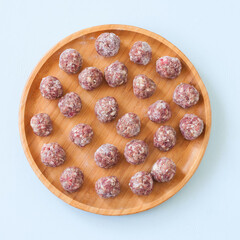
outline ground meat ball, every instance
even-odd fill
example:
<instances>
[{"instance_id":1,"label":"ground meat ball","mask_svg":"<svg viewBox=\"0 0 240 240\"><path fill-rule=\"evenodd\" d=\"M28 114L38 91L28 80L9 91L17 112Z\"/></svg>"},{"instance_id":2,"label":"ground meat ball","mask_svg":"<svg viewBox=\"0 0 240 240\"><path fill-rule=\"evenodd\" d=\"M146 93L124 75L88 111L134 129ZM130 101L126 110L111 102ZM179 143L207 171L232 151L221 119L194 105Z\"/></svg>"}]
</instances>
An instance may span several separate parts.
<instances>
[{"instance_id":1,"label":"ground meat ball","mask_svg":"<svg viewBox=\"0 0 240 240\"><path fill-rule=\"evenodd\" d=\"M136 76L135 77L133 81L133 91L135 96L141 99L149 98L149 97L153 95L156 89L156 84L149 78L145 75L141 74Z\"/></svg>"},{"instance_id":2,"label":"ground meat ball","mask_svg":"<svg viewBox=\"0 0 240 240\"><path fill-rule=\"evenodd\" d=\"M176 131L170 126L162 126L160 127L159 127L154 136L154 146L160 150L161 151L168 151L175 146L176 142Z\"/></svg>"},{"instance_id":3,"label":"ground meat ball","mask_svg":"<svg viewBox=\"0 0 240 240\"><path fill-rule=\"evenodd\" d=\"M94 155L94 159L97 165L102 168L110 168L117 164L118 163L120 158L120 154L118 150L114 145L110 144L103 144L97 149Z\"/></svg>"},{"instance_id":4,"label":"ground meat ball","mask_svg":"<svg viewBox=\"0 0 240 240\"><path fill-rule=\"evenodd\" d=\"M41 150L41 161L47 166L52 167L56 167L61 165L65 162L66 156L66 154L63 148L57 143L47 143L49 144L44 144Z\"/></svg>"},{"instance_id":5,"label":"ground meat ball","mask_svg":"<svg viewBox=\"0 0 240 240\"><path fill-rule=\"evenodd\" d=\"M104 123L112 121L117 117L118 113L118 104L115 98L113 97L108 97L110 96L106 97L105 97L98 100L95 105L95 113L99 121L103 122Z\"/></svg>"},{"instance_id":6,"label":"ground meat ball","mask_svg":"<svg viewBox=\"0 0 240 240\"><path fill-rule=\"evenodd\" d=\"M167 182L171 180L174 176L176 172L176 166L174 162L170 159L166 157L161 157L163 158L158 159L154 164L151 171L151 174L154 180L158 182Z\"/></svg>"},{"instance_id":7,"label":"ground meat ball","mask_svg":"<svg viewBox=\"0 0 240 240\"><path fill-rule=\"evenodd\" d=\"M143 65L147 65L150 61L152 57L152 50L150 46L147 42L139 41L138 41L134 43L129 53L130 59L133 62L137 64Z\"/></svg>"},{"instance_id":8,"label":"ground meat ball","mask_svg":"<svg viewBox=\"0 0 240 240\"><path fill-rule=\"evenodd\" d=\"M117 196L120 192L120 183L116 176L109 176L107 177L103 177L97 180L95 184L95 189L98 195L102 198L113 198Z\"/></svg>"},{"instance_id":9,"label":"ground meat ball","mask_svg":"<svg viewBox=\"0 0 240 240\"><path fill-rule=\"evenodd\" d=\"M199 100L199 93L197 89L193 86L189 84L181 83L176 88L173 95L173 101L178 105L183 108L188 108L196 104Z\"/></svg>"},{"instance_id":10,"label":"ground meat ball","mask_svg":"<svg viewBox=\"0 0 240 240\"><path fill-rule=\"evenodd\" d=\"M84 147L86 145L90 143L93 137L93 131L90 125L80 123L80 124L77 125L73 127L71 131L69 136L71 141L75 144L80 147Z\"/></svg>"},{"instance_id":11,"label":"ground meat ball","mask_svg":"<svg viewBox=\"0 0 240 240\"><path fill-rule=\"evenodd\" d=\"M102 83L103 79L103 75L101 71L98 68L94 67L87 67L80 73L78 77L80 86L84 89L90 91L96 88Z\"/></svg>"},{"instance_id":12,"label":"ground meat ball","mask_svg":"<svg viewBox=\"0 0 240 240\"><path fill-rule=\"evenodd\" d=\"M110 65L109 66L105 68L104 75L105 73L105 79L109 86L112 87L116 87L126 83L127 82L128 70L126 66L122 63L118 61L116 61Z\"/></svg>"},{"instance_id":13,"label":"ground meat ball","mask_svg":"<svg viewBox=\"0 0 240 240\"><path fill-rule=\"evenodd\" d=\"M55 77L51 76L46 76L48 77L43 78L40 84L40 91L43 97L50 100L56 99L62 96L63 94L63 89L61 84L59 80Z\"/></svg>"},{"instance_id":14,"label":"ground meat ball","mask_svg":"<svg viewBox=\"0 0 240 240\"><path fill-rule=\"evenodd\" d=\"M185 114L183 118L180 121L180 125L179 123L180 130L183 136L186 140L193 140L200 136L203 131L204 127L204 123L203 120L194 114Z\"/></svg>"},{"instance_id":15,"label":"ground meat ball","mask_svg":"<svg viewBox=\"0 0 240 240\"><path fill-rule=\"evenodd\" d=\"M103 34L99 35L95 43L95 47L98 54L105 57L111 57L117 55L118 52L120 47L120 39L116 34L112 33L101 33Z\"/></svg>"},{"instance_id":16,"label":"ground meat ball","mask_svg":"<svg viewBox=\"0 0 240 240\"><path fill-rule=\"evenodd\" d=\"M149 106L148 111L148 116L151 121L158 123L162 123L168 121L171 117L171 112L170 107L168 103L162 100L161 100L156 101L156 102Z\"/></svg>"},{"instance_id":17,"label":"ground meat ball","mask_svg":"<svg viewBox=\"0 0 240 240\"><path fill-rule=\"evenodd\" d=\"M30 121L30 124L32 128L34 133L39 136L44 137L50 135L53 129L52 122L48 114L44 113L40 113L33 116Z\"/></svg>"},{"instance_id":18,"label":"ground meat ball","mask_svg":"<svg viewBox=\"0 0 240 240\"><path fill-rule=\"evenodd\" d=\"M139 171L141 172L138 172L130 179L129 186L131 190L134 194L141 195L148 195L152 192L153 186L153 181L152 177L150 173L143 171Z\"/></svg>"},{"instance_id":19,"label":"ground meat ball","mask_svg":"<svg viewBox=\"0 0 240 240\"><path fill-rule=\"evenodd\" d=\"M82 185L84 181L84 177L83 173L79 168L75 167L67 167L63 172L60 178L60 181L63 188L67 191L71 193L77 191Z\"/></svg>"},{"instance_id":20,"label":"ground meat ball","mask_svg":"<svg viewBox=\"0 0 240 240\"><path fill-rule=\"evenodd\" d=\"M80 112L82 106L81 102L81 98L76 93L72 92L71 92L69 93L68 93L59 100L58 106L61 112L65 117L70 118L74 117L74 116Z\"/></svg>"},{"instance_id":21,"label":"ground meat ball","mask_svg":"<svg viewBox=\"0 0 240 240\"><path fill-rule=\"evenodd\" d=\"M127 113L119 119L117 123L116 130L117 128L117 133L124 137L128 138L133 137L139 134L141 126L140 118L134 113Z\"/></svg>"},{"instance_id":22,"label":"ground meat ball","mask_svg":"<svg viewBox=\"0 0 240 240\"><path fill-rule=\"evenodd\" d=\"M179 76L181 72L182 66L180 60L177 58L166 56L159 58L156 62L156 71L162 78L173 79Z\"/></svg>"},{"instance_id":23,"label":"ground meat ball","mask_svg":"<svg viewBox=\"0 0 240 240\"><path fill-rule=\"evenodd\" d=\"M124 152L124 155L126 159L126 161L130 163L130 164L137 165L143 163L147 157L149 152L148 144L141 140L138 140L134 139L126 144Z\"/></svg>"},{"instance_id":24,"label":"ground meat ball","mask_svg":"<svg viewBox=\"0 0 240 240\"><path fill-rule=\"evenodd\" d=\"M66 49L65 51L61 53L59 61L59 67L64 71L69 74L75 74L79 72L83 62L82 58L80 54L77 50L73 49Z\"/></svg>"}]
</instances>

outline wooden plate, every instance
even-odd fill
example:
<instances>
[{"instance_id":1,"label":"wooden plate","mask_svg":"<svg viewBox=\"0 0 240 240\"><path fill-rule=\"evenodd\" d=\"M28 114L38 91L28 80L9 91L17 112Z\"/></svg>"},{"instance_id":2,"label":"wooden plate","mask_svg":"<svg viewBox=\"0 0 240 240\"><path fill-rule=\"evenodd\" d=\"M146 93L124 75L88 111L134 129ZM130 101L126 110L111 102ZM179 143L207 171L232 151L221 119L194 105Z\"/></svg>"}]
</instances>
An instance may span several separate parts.
<instances>
[{"instance_id":1,"label":"wooden plate","mask_svg":"<svg viewBox=\"0 0 240 240\"><path fill-rule=\"evenodd\" d=\"M25 87L21 101L19 121L19 125L22 144L29 163L36 174L45 186L58 197L67 203L83 210L99 214L110 215L120 215L131 214L146 210L156 206L170 198L182 188L195 172L201 160L206 149L210 133L211 123L211 112L208 94L201 79L193 65L180 50L161 36L146 30L132 26L120 25L103 25L82 30L69 36L61 41L46 54L34 69ZM115 88L109 87L105 82L98 88L92 91L83 90L78 83L78 75L69 75L59 69L58 62L61 52L68 48L77 49L83 57L84 62L82 69L89 66L94 66L102 70L116 60L124 62L129 71L128 84ZM123 156L125 144L132 139L126 139L117 134L115 128L117 119L128 112L134 112L139 115L142 123L141 132L136 138L144 140L149 144L150 152L148 159L144 164L134 166L127 163ZM128 187L128 183L132 175L141 170L149 171L156 160L164 156L173 159L177 166L177 174L170 183L155 183L153 191L149 196L138 196L133 194ZM173 149L165 153L153 147L153 135L160 125L150 121L147 116L148 106L160 98L170 103L172 111L172 117L165 125L172 125L177 130L177 144ZM48 75L56 76L61 82L65 93L75 91L80 95L83 105L81 113L71 119L67 119L59 112L57 100L49 101L41 96L39 89L41 79ZM198 104L187 110L181 108L172 101L173 92L176 86L182 82L193 84L201 93L201 98ZM183 139L180 133L178 123L185 113L194 113L198 115L204 120L205 126L204 133L197 139L191 142ZM115 96L120 106L118 118L113 122L105 124L99 122L94 113L94 106L97 100L105 96ZM98 147L105 143L110 143L118 147L122 155L120 163L111 169L100 169L93 160L94 153ZM95 39L103 32L110 32L117 33L121 40L120 52L115 57L105 58L98 55L94 47ZM157 58L165 55L179 57L183 65L183 69L179 77L174 80L164 80L155 72L155 65ZM50 142L57 142L66 150L67 160L63 165L56 168L47 167L41 163L40 152L42 145ZM59 179L63 170L70 166L78 166L83 170L85 177L84 185L78 192L70 194L62 189ZM121 187L121 192L116 198L104 200L98 197L94 188L96 180L100 177L114 175L120 179ZM153 96L148 99L140 100L134 96L132 86L133 77L138 74L145 74L155 81L157 85L157 90ZM146 66L137 65L130 62L128 53L133 43L139 40L146 41L152 46L153 56L151 62ZM69 132L77 123L86 123L91 125L94 131L94 137L92 143L80 149L69 140ZM34 135L29 123L32 116L43 111L49 114L53 122L54 131L49 137L39 137Z\"/></svg>"}]
</instances>

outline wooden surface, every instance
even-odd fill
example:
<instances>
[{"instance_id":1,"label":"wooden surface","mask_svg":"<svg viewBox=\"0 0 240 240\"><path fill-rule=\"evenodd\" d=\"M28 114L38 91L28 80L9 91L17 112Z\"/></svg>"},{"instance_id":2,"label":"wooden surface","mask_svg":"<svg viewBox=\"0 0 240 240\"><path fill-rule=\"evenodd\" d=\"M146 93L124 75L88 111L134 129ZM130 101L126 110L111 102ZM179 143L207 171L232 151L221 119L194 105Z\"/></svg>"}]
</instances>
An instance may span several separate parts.
<instances>
[{"instance_id":1,"label":"wooden surface","mask_svg":"<svg viewBox=\"0 0 240 240\"><path fill-rule=\"evenodd\" d=\"M183 53L161 36L143 29L131 26L121 25L103 25L82 30L69 36L61 41L46 54L34 69L25 87L20 104L19 125L22 144L27 158L34 172L50 191L70 205L94 213L106 215L120 215L131 214L146 210L158 205L170 198L182 188L195 172L201 160L206 149L210 133L211 123L211 111L209 99L206 89L195 68ZM127 84L116 88L110 88L105 82L98 88L90 92L82 89L78 83L77 75L69 75L58 68L58 60L61 52L67 48L75 48L81 53L84 62L82 69L89 66L94 66L102 70L116 60L124 62L128 68L129 72ZM117 120L127 112L133 112L139 115L142 125L140 134L134 138L144 140L149 144L150 153L145 163L135 166L128 164L123 157L124 145L132 139L126 139L117 134L115 127ZM150 196L138 196L133 194L128 187L129 178L139 171L144 170L149 171L156 160L164 156L171 158L177 164L177 174L170 183L155 183L153 191ZM80 95L83 105L81 112L75 118L67 119L61 114L57 106L58 100L49 101L41 96L39 89L41 79L48 75L56 76L61 82L65 93L74 91ZM167 101L170 105L172 112L172 118L164 124L175 128L177 132L177 144L173 149L165 153L153 147L153 135L160 125L150 121L147 116L148 106L160 99ZM201 93L200 102L195 106L186 110L179 107L172 100L173 91L177 85L182 82L193 84ZM183 139L178 128L179 121L185 113L194 113L201 117L205 124L205 130L199 138L191 142ZM94 106L97 100L105 96L114 96L120 105L118 119L110 123L104 124L98 121L94 113ZM102 57L97 54L94 46L95 40L100 33L110 31L116 33L121 39L120 50L116 57L106 58ZM163 55L176 56L181 60L183 67L181 75L176 80L164 80L155 72L155 64L157 59ZM103 169L98 167L93 160L94 153L98 147L105 143L111 143L118 147L121 153L121 161L114 167L110 169ZM40 152L42 145L51 142L57 142L66 150L67 160L62 166L55 168L47 167L41 163ZM59 179L63 170L70 166L79 166L85 174L85 181L82 188L78 192L70 194L62 189ZM102 199L97 196L94 187L96 181L99 177L114 175L119 178L121 185L121 193L114 199ZM137 99L133 93L132 85L133 77L138 74L145 74L157 83L157 90L153 96L144 100ZM134 42L139 40L148 42L152 48L153 54L151 62L146 66L137 65L130 62L128 53ZM77 123L87 123L93 127L94 135L92 143L83 148L79 148L69 140L69 132ZM48 113L53 121L53 132L49 137L41 137L34 135L29 123L32 116L41 112Z\"/></svg>"}]
</instances>

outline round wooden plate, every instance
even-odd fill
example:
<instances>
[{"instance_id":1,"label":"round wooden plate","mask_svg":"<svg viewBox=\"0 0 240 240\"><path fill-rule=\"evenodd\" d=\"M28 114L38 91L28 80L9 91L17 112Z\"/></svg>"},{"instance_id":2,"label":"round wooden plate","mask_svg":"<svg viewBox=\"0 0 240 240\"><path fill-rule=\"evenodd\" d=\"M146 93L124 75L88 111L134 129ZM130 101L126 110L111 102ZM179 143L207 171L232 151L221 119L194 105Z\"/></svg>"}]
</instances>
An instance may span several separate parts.
<instances>
[{"instance_id":1,"label":"round wooden plate","mask_svg":"<svg viewBox=\"0 0 240 240\"><path fill-rule=\"evenodd\" d=\"M211 122L211 112L208 94L201 79L193 65L180 50L161 36L146 30L132 26L120 25L103 25L82 30L69 36L61 41L46 54L34 69L25 87L21 101L19 121L20 134L23 147L28 160L33 170L45 186L60 199L73 206L89 212L106 215L121 215L137 213L149 209L158 205L170 198L182 188L195 172L205 152L210 134ZM78 74L70 75L59 69L58 63L61 52L68 48L78 49L83 58L83 69L90 66L94 66L104 71L104 68L116 60L124 62L128 68L129 72L127 84L116 88L109 87L105 82L98 88L92 91L83 90L78 83ZM117 120L127 112L134 112L141 118L141 133L135 138L146 141L149 145L150 153L145 163L135 166L128 164L123 157L125 144L132 139L126 139L117 134L115 128ZM149 171L156 160L164 156L171 158L177 164L177 172L173 180L168 183L155 183L153 191L149 196L138 196L133 194L128 186L131 176L137 172L143 170ZM172 112L172 118L164 125L169 125L175 128L177 132L177 145L168 152L161 152L153 146L153 135L160 125L150 121L147 116L148 106L160 99L169 102ZM71 119L65 118L58 109L58 100L49 101L41 96L39 89L41 79L49 75L55 76L61 81L65 93L73 91L80 95L83 107L80 114ZM180 82L191 83L200 91L201 95L199 103L189 109L182 109L172 101L173 90ZM179 122L185 113L193 113L198 115L204 120L205 129L202 135L192 142L184 140L179 130ZM103 32L114 32L121 38L120 50L116 57L105 58L98 55L94 47L95 39ZM97 100L106 96L114 96L119 104L119 114L116 120L110 123L104 124L98 121L94 113L94 106ZM56 168L47 167L40 161L40 151L43 143L58 142L66 151L67 159L64 164ZM95 163L93 157L97 148L104 143L110 143L118 147L121 153L121 161L114 167L110 169L99 168ZM155 63L158 58L166 55L177 57L181 60L183 68L179 77L173 80L162 79L155 71ZM63 170L70 166L77 166L84 171L85 181L81 189L74 193L68 193L62 189L59 179ZM96 193L94 186L99 177L114 175L119 178L121 185L121 192L115 199L100 199ZM132 85L133 77L138 74L145 74L156 82L158 88L153 96L144 100L137 99L133 93ZM139 40L148 42L152 48L153 54L151 62L146 66L136 65L129 60L129 51L134 42ZM86 123L92 126L94 133L92 143L80 149L69 140L70 129L78 123ZM32 116L41 112L49 114L53 122L54 129L51 135L47 137L39 137L34 134L29 123Z\"/></svg>"}]
</instances>

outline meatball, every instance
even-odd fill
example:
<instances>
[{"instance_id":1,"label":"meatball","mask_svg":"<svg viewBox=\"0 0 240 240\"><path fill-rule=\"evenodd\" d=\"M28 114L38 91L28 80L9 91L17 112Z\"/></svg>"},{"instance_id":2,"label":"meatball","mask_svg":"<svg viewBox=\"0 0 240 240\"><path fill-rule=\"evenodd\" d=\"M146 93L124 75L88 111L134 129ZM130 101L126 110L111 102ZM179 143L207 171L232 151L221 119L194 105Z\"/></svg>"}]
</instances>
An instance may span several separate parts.
<instances>
[{"instance_id":1,"label":"meatball","mask_svg":"<svg viewBox=\"0 0 240 240\"><path fill-rule=\"evenodd\" d=\"M148 195L152 192L153 186L153 181L152 177L150 173L143 171L139 171L141 172L137 172L134 176L131 177L129 184L129 186L131 190L134 194L141 195Z\"/></svg>"},{"instance_id":2,"label":"meatball","mask_svg":"<svg viewBox=\"0 0 240 240\"><path fill-rule=\"evenodd\" d=\"M70 118L74 117L76 115L80 112L82 106L81 99L78 94L74 93L75 92L72 92L68 93L59 100L58 105L59 108L61 112L65 117Z\"/></svg>"},{"instance_id":3,"label":"meatball","mask_svg":"<svg viewBox=\"0 0 240 240\"><path fill-rule=\"evenodd\" d=\"M204 127L204 123L203 120L194 114L185 114L183 118L180 121L180 125L179 123L180 130L183 136L186 140L193 140L200 136L203 131Z\"/></svg>"},{"instance_id":4,"label":"meatball","mask_svg":"<svg viewBox=\"0 0 240 240\"><path fill-rule=\"evenodd\" d=\"M173 79L179 76L181 72L182 68L182 66L180 60L177 58L166 56L159 58L156 62L156 71L162 78Z\"/></svg>"},{"instance_id":5,"label":"meatball","mask_svg":"<svg viewBox=\"0 0 240 240\"><path fill-rule=\"evenodd\" d=\"M95 184L95 189L97 194L102 198L113 198L117 196L120 192L120 183L117 177L113 176L109 176L107 177L103 177L97 180Z\"/></svg>"},{"instance_id":6,"label":"meatball","mask_svg":"<svg viewBox=\"0 0 240 240\"><path fill-rule=\"evenodd\" d=\"M105 73L105 79L109 86L112 87L116 87L126 83L127 82L128 70L126 66L122 63L118 61L116 61L110 65L109 66L105 68L104 75Z\"/></svg>"},{"instance_id":7,"label":"meatball","mask_svg":"<svg viewBox=\"0 0 240 240\"><path fill-rule=\"evenodd\" d=\"M43 78L40 84L40 91L43 97L47 99L52 100L56 99L62 96L63 94L63 89L61 84L59 80L55 77L51 76L48 76Z\"/></svg>"},{"instance_id":8,"label":"meatball","mask_svg":"<svg viewBox=\"0 0 240 240\"><path fill-rule=\"evenodd\" d=\"M166 157L161 157L163 158L158 159L154 164L151 171L151 174L154 180L158 182L169 182L174 176L176 172L176 166L174 162L170 159Z\"/></svg>"},{"instance_id":9,"label":"meatball","mask_svg":"<svg viewBox=\"0 0 240 240\"><path fill-rule=\"evenodd\" d=\"M197 89L193 86L189 84L184 83L180 83L176 88L173 95L173 101L178 105L183 108L188 108L198 103L199 99L199 93Z\"/></svg>"},{"instance_id":10,"label":"meatball","mask_svg":"<svg viewBox=\"0 0 240 240\"><path fill-rule=\"evenodd\" d=\"M97 165L102 168L110 168L117 164L118 163L120 158L120 154L118 150L114 145L110 144L103 144L97 149L94 155L94 159Z\"/></svg>"},{"instance_id":11,"label":"meatball","mask_svg":"<svg viewBox=\"0 0 240 240\"><path fill-rule=\"evenodd\" d=\"M44 137L50 135L53 129L52 122L48 114L44 113L40 113L33 116L30 121L30 124L32 128L34 133L39 136L42 137Z\"/></svg>"},{"instance_id":12,"label":"meatball","mask_svg":"<svg viewBox=\"0 0 240 240\"><path fill-rule=\"evenodd\" d=\"M150 61L152 57L152 50L150 46L147 42L139 41L138 41L134 43L129 53L130 58L130 62L131 61L137 64L143 65L147 65Z\"/></svg>"},{"instance_id":13,"label":"meatball","mask_svg":"<svg viewBox=\"0 0 240 240\"><path fill-rule=\"evenodd\" d=\"M108 97L110 96L106 97L105 97L98 100L95 105L95 113L99 121L103 122L104 123L113 121L117 116L118 114L118 104L115 98L113 97Z\"/></svg>"},{"instance_id":14,"label":"meatball","mask_svg":"<svg viewBox=\"0 0 240 240\"><path fill-rule=\"evenodd\" d=\"M160 127L159 127L154 136L154 146L160 150L161 151L168 151L174 147L176 143L176 131L170 126L162 126Z\"/></svg>"},{"instance_id":15,"label":"meatball","mask_svg":"<svg viewBox=\"0 0 240 240\"><path fill-rule=\"evenodd\" d=\"M65 162L66 158L66 154L63 148L57 143L47 143L49 144L44 144L41 150L41 160L44 165L51 167L57 167L61 165Z\"/></svg>"},{"instance_id":16,"label":"meatball","mask_svg":"<svg viewBox=\"0 0 240 240\"><path fill-rule=\"evenodd\" d=\"M116 34L107 32L105 33L100 34L95 42L95 47L98 54L105 57L111 57L117 55L118 52L120 47L120 39Z\"/></svg>"},{"instance_id":17,"label":"meatball","mask_svg":"<svg viewBox=\"0 0 240 240\"><path fill-rule=\"evenodd\" d=\"M83 184L84 180L84 176L82 171L77 167L67 167L63 172L60 178L60 181L63 188L70 193L77 191Z\"/></svg>"},{"instance_id":18,"label":"meatball","mask_svg":"<svg viewBox=\"0 0 240 240\"><path fill-rule=\"evenodd\" d=\"M162 100L161 100L156 101L156 102L149 106L148 111L148 116L149 118L152 122L161 123L168 121L171 117L171 112L170 107L168 103Z\"/></svg>"},{"instance_id":19,"label":"meatball","mask_svg":"<svg viewBox=\"0 0 240 240\"><path fill-rule=\"evenodd\" d=\"M127 113L119 119L117 123L116 129L118 134L124 137L129 138L133 137L139 134L141 126L140 118L134 113Z\"/></svg>"},{"instance_id":20,"label":"meatball","mask_svg":"<svg viewBox=\"0 0 240 240\"><path fill-rule=\"evenodd\" d=\"M143 99L148 98L152 96L156 90L156 85L154 81L149 78L146 75L140 74L136 76L135 77L133 81L133 91L135 96L141 99Z\"/></svg>"},{"instance_id":21,"label":"meatball","mask_svg":"<svg viewBox=\"0 0 240 240\"><path fill-rule=\"evenodd\" d=\"M94 67L87 67L80 73L78 77L80 86L84 89L90 91L98 87L102 83L103 79L103 75L101 71L98 68Z\"/></svg>"},{"instance_id":22,"label":"meatball","mask_svg":"<svg viewBox=\"0 0 240 240\"><path fill-rule=\"evenodd\" d=\"M59 67L64 71L69 74L75 74L79 72L83 62L82 58L80 54L77 50L73 49L66 49L65 51L61 53L59 61Z\"/></svg>"},{"instance_id":23,"label":"meatball","mask_svg":"<svg viewBox=\"0 0 240 240\"><path fill-rule=\"evenodd\" d=\"M148 155L149 151L148 144L143 141L134 139L126 144L124 152L124 155L126 159L126 161L130 163L130 164L137 165L143 163L146 159Z\"/></svg>"},{"instance_id":24,"label":"meatball","mask_svg":"<svg viewBox=\"0 0 240 240\"><path fill-rule=\"evenodd\" d=\"M77 125L73 127L70 133L69 137L71 141L75 144L80 147L84 147L86 145L90 143L93 137L93 131L90 125L80 123L80 124Z\"/></svg>"}]
</instances>

